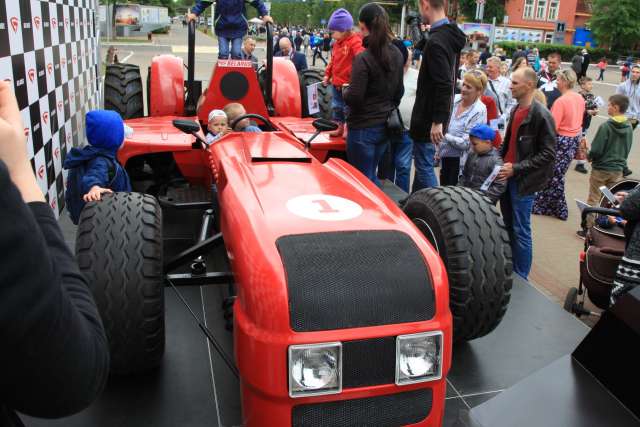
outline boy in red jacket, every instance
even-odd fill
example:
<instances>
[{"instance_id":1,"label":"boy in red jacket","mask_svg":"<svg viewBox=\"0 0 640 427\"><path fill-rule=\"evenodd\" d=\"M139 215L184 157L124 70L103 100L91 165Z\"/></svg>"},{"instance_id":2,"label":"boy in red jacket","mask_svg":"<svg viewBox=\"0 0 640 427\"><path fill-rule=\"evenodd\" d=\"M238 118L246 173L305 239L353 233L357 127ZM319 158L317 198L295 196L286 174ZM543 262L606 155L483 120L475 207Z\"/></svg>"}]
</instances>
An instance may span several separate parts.
<instances>
[{"instance_id":1,"label":"boy in red jacket","mask_svg":"<svg viewBox=\"0 0 640 427\"><path fill-rule=\"evenodd\" d=\"M331 60L326 68L323 85L332 84L333 99L332 104L333 113L332 117L339 125L338 129L329 134L334 137L339 137L343 135L345 126L347 108L342 97L342 86L350 82L352 67L352 62L356 55L363 51L362 39L360 35L352 31L353 27L353 18L347 10L341 8L333 12L329 20L328 29L332 32L332 36L335 40Z\"/></svg>"}]
</instances>

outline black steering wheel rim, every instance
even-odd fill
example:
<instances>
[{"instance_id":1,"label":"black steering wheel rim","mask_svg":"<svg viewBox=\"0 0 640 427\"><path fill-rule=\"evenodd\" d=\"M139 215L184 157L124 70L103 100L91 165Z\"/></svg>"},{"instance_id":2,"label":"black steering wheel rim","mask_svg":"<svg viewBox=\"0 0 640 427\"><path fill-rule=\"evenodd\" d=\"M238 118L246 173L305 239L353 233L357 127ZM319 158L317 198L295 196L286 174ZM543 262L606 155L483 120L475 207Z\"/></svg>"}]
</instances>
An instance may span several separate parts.
<instances>
[{"instance_id":1,"label":"black steering wheel rim","mask_svg":"<svg viewBox=\"0 0 640 427\"><path fill-rule=\"evenodd\" d=\"M247 119L253 119L257 120L262 121L264 125L268 128L267 131L276 131L277 129L275 125L267 118L261 115L257 114L245 114L240 116L231 122L230 126L232 130L235 130L236 125L242 120Z\"/></svg>"}]
</instances>

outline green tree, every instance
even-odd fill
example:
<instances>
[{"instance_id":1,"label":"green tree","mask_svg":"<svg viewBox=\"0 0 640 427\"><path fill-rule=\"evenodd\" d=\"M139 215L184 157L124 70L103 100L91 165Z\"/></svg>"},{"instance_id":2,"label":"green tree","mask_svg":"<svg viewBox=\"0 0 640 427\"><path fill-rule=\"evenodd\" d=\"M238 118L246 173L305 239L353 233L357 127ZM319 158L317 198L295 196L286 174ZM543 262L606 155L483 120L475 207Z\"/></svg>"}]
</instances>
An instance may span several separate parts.
<instances>
[{"instance_id":1,"label":"green tree","mask_svg":"<svg viewBox=\"0 0 640 427\"><path fill-rule=\"evenodd\" d=\"M601 44L606 45L615 51L630 49L640 40L640 8L637 0L593 0L592 9L593 14L589 22L591 28L597 41Z\"/></svg>"},{"instance_id":2,"label":"green tree","mask_svg":"<svg viewBox=\"0 0 640 427\"><path fill-rule=\"evenodd\" d=\"M485 5L483 21L491 23L494 16L497 23L501 23L505 14L504 2L509 0L486 0ZM476 10L476 0L459 0L460 13L464 16L466 21L471 22L481 22L474 19Z\"/></svg>"}]
</instances>

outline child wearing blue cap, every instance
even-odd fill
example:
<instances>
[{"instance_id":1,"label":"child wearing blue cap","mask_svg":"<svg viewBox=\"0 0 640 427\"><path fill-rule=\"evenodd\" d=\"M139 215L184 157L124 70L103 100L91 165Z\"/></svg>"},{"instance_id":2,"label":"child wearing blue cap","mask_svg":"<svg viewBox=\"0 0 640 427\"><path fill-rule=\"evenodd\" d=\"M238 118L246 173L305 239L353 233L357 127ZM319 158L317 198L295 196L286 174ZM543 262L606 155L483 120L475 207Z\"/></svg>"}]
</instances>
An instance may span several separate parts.
<instances>
[{"instance_id":1,"label":"child wearing blue cap","mask_svg":"<svg viewBox=\"0 0 640 427\"><path fill-rule=\"evenodd\" d=\"M490 127L484 124L474 126L469 133L472 150L467 159L462 174L460 178L459 185L473 189L480 192L489 198L494 205L495 205L506 188L506 181L497 181L496 178L503 162L498 152L493 146L493 141L495 137L495 131Z\"/></svg>"},{"instance_id":2,"label":"child wearing blue cap","mask_svg":"<svg viewBox=\"0 0 640 427\"><path fill-rule=\"evenodd\" d=\"M63 168L69 170L65 195L66 207L74 224L78 223L80 214L86 202L101 200L102 194L116 192L131 192L131 186L128 174L117 159L117 153L131 130L125 126L123 121L119 114L113 111L99 110L87 112L86 119L86 133L88 145L82 148L72 148L65 158Z\"/></svg>"}]
</instances>

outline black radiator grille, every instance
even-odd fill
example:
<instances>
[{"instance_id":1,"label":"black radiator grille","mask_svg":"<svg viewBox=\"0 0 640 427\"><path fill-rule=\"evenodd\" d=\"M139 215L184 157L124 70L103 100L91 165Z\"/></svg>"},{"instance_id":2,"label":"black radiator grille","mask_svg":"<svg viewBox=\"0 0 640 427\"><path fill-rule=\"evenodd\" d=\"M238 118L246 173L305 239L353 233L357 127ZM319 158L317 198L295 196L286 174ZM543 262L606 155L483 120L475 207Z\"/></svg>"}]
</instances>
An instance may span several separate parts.
<instances>
[{"instance_id":1,"label":"black radiator grille","mask_svg":"<svg viewBox=\"0 0 640 427\"><path fill-rule=\"evenodd\" d=\"M422 421L429 415L432 405L432 389L420 389L396 394L366 398L295 406L292 411L292 427L354 427L358 426L377 427L383 427L402 426Z\"/></svg>"},{"instance_id":2,"label":"black radiator grille","mask_svg":"<svg viewBox=\"0 0 640 427\"><path fill-rule=\"evenodd\" d=\"M395 381L395 365L396 337L384 337L382 338L362 340L343 342L343 388L351 388L387 384L393 384Z\"/></svg>"},{"instance_id":3,"label":"black radiator grille","mask_svg":"<svg viewBox=\"0 0 640 427\"><path fill-rule=\"evenodd\" d=\"M387 231L356 231L321 233L283 236L276 241L287 276L290 318L291 329L298 332L329 330L429 320L434 316L435 308L433 286L424 260L418 248L407 234L387 229Z\"/></svg>"}]
</instances>

